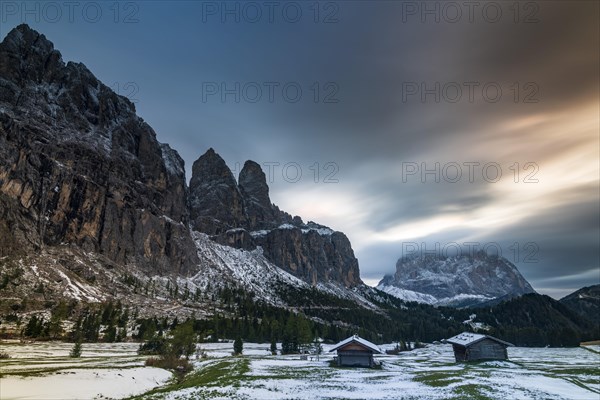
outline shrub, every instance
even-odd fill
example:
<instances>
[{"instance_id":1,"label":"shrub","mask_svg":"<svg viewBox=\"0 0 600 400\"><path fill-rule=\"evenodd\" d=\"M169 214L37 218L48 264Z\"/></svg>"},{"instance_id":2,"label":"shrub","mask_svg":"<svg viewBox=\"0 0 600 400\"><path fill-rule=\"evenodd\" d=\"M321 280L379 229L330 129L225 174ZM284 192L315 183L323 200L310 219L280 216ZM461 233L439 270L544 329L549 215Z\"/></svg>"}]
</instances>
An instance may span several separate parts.
<instances>
[{"instance_id":1,"label":"shrub","mask_svg":"<svg viewBox=\"0 0 600 400\"><path fill-rule=\"evenodd\" d=\"M181 358L172 354L168 354L157 357L148 358L145 363L146 366L148 366L172 370L179 373L184 374L192 370L193 368L192 364L185 358Z\"/></svg>"}]
</instances>

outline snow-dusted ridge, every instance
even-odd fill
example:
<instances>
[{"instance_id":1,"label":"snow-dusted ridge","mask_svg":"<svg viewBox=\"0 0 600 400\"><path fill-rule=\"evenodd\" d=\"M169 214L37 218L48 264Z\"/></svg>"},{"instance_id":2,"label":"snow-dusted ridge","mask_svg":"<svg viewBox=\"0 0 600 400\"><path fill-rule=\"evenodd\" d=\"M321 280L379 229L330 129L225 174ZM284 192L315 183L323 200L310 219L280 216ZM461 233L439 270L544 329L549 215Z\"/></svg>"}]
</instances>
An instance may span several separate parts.
<instances>
[{"instance_id":1,"label":"snow-dusted ridge","mask_svg":"<svg viewBox=\"0 0 600 400\"><path fill-rule=\"evenodd\" d=\"M246 290L254 293L257 298L273 305L280 306L286 306L285 301L277 295L277 289L287 285L297 288L309 290L316 289L331 295L353 301L364 307L376 309L375 305L366 299L359 291L346 288L334 283L319 283L314 286L294 276L275 265L266 259L260 246L251 251L233 248L228 246L215 243L208 235L195 231L190 231L196 245L200 262L198 273L186 280L191 284L204 290L209 286L213 287L242 287ZM184 280L178 285L185 284Z\"/></svg>"},{"instance_id":2,"label":"snow-dusted ridge","mask_svg":"<svg viewBox=\"0 0 600 400\"><path fill-rule=\"evenodd\" d=\"M390 285L380 284L375 288L402 300L413 302L423 303L428 304L436 304L437 300L434 296L405 289L403 289Z\"/></svg>"},{"instance_id":3,"label":"snow-dusted ridge","mask_svg":"<svg viewBox=\"0 0 600 400\"><path fill-rule=\"evenodd\" d=\"M456 306L471 302L483 303L494 299L495 298L482 295L468 294L460 294L455 296L439 298L439 299L431 295L427 294L400 288L392 285L380 284L375 288L399 299L410 302L415 302L439 306Z\"/></svg>"},{"instance_id":4,"label":"snow-dusted ridge","mask_svg":"<svg viewBox=\"0 0 600 400\"><path fill-rule=\"evenodd\" d=\"M279 225L276 229L284 230L285 229L289 230L294 229L300 229L303 234L306 234L312 231L316 232L322 236L328 236L332 235L335 231L327 227L322 226L318 225L312 225L310 224L302 227L298 227L291 224L286 224ZM260 230L256 231L249 232L252 237L262 237L267 235L273 230Z\"/></svg>"}]
</instances>

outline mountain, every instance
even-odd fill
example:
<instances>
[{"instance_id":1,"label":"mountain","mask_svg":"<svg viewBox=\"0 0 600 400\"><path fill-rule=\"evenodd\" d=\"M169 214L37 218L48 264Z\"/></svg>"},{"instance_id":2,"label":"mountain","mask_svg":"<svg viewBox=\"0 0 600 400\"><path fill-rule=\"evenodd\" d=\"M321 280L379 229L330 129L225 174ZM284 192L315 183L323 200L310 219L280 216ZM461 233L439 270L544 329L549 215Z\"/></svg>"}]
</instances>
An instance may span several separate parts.
<instances>
[{"instance_id":1,"label":"mountain","mask_svg":"<svg viewBox=\"0 0 600 400\"><path fill-rule=\"evenodd\" d=\"M326 296L347 299L371 307L370 303L350 289L362 286L358 264L347 236L326 227L291 216L271 203L265 175L258 163L246 161L237 181L221 157L211 148L194 163L190 188L186 183L184 163L178 153L167 144L160 143L151 127L136 115L135 106L99 81L82 63L63 62L61 55L46 37L23 24L8 33L0 45L0 310L31 311L65 298L97 303L119 298L137 308L143 316L153 313L202 315L215 307L213 299L223 288L239 288L255 294L255 299L283 307L290 301L277 294L287 285L299 290L319 290Z\"/></svg>"},{"instance_id":2,"label":"mountain","mask_svg":"<svg viewBox=\"0 0 600 400\"><path fill-rule=\"evenodd\" d=\"M514 265L504 258L490 255L483 252L478 252L470 256L444 257L440 255L415 255L404 257L398 260L395 274L385 276L376 288L396 297L409 301L413 301L430 304L460 307L471 306L492 301L499 298L506 299L528 293L534 293L533 288L522 276Z\"/></svg>"},{"instance_id":3,"label":"mountain","mask_svg":"<svg viewBox=\"0 0 600 400\"><path fill-rule=\"evenodd\" d=\"M600 284L580 289L558 300L563 304L570 309L581 315L594 321L600 324Z\"/></svg>"},{"instance_id":4,"label":"mountain","mask_svg":"<svg viewBox=\"0 0 600 400\"><path fill-rule=\"evenodd\" d=\"M83 64L70 62L65 64L60 54L46 37L24 25L20 25L9 33L0 46L0 213L3 217L0 223L14 236L20 250L30 253L52 246L68 243L87 251L102 254L108 261L124 265L134 264L148 270L161 272L194 273L198 264L195 247L187 226L189 217L183 159L167 145L159 143L152 128L136 115L134 105L97 80Z\"/></svg>"},{"instance_id":5,"label":"mountain","mask_svg":"<svg viewBox=\"0 0 600 400\"><path fill-rule=\"evenodd\" d=\"M29 251L65 243L76 245L87 251L98 253L117 264L140 266L151 273L192 275L198 272L200 263L190 227L195 231L206 233L219 243L251 250L260 245L268 259L277 266L310 283L333 282L349 287L361 284L357 262L348 239L339 232L324 235L312 233L326 228L315 224L307 225L283 212L270 202L265 176L259 165L251 161L246 162L237 182L220 156L210 149L194 163L190 189L186 184L184 163L176 151L158 141L152 128L136 115L134 105L105 86L82 64L63 62L60 54L46 37L21 24L9 33L0 46L0 188L4 228L14 232L19 244Z\"/></svg>"},{"instance_id":6,"label":"mountain","mask_svg":"<svg viewBox=\"0 0 600 400\"><path fill-rule=\"evenodd\" d=\"M294 217L282 211L270 201L269 190L264 173L259 165L252 161L246 161L237 181L223 160L213 149L210 149L193 164L193 172L190 184L190 205L191 225L193 229L207 234L216 242L238 248L252 250L260 247L268 260L289 273L313 285L320 283L335 282L347 287L355 287L363 284L360 278L358 262L354 255L350 242L344 234L313 222L304 223L300 217Z\"/></svg>"}]
</instances>

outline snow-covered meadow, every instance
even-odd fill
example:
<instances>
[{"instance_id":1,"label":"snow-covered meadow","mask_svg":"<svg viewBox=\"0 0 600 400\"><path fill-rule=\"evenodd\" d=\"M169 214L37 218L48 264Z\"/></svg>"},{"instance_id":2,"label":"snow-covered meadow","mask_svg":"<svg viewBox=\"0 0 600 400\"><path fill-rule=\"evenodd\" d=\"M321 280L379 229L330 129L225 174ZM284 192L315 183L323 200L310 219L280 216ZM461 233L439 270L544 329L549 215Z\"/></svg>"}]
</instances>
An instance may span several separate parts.
<instances>
[{"instance_id":1,"label":"snow-covered meadow","mask_svg":"<svg viewBox=\"0 0 600 400\"><path fill-rule=\"evenodd\" d=\"M7 353L12 358L0 360L0 399L58 399L62 400L104 398L122 398L143 393L155 387L163 385L171 378L172 374L166 370L144 366L145 357L137 356L138 343L118 343L112 344L100 343L84 344L81 358L70 358L69 353L74 344L59 342L42 342L22 344L17 341L1 341L0 346L0 353Z\"/></svg>"},{"instance_id":2,"label":"snow-covered meadow","mask_svg":"<svg viewBox=\"0 0 600 400\"><path fill-rule=\"evenodd\" d=\"M383 355L377 357L382 363L382 369L333 368L328 365L333 356L326 351L332 346L324 345L325 354L318 359L300 360L299 356L271 356L268 344L244 344L244 357L231 357L232 343L213 343L200 345L208 357L194 361L195 369L181 382L169 381L171 374L159 369L142 367L143 359L135 354L136 344L104 344L84 345L83 357L78 360L68 358L69 345L58 343L38 343L26 345L2 345L2 350L10 353L14 358L0 361L3 376L0 382L0 398L62 399L81 398L123 398L134 394L144 399L375 399L596 399L600 396L600 356L598 347L561 349L549 348L509 348L510 361L455 364L450 345L433 345L395 356Z\"/></svg>"}]
</instances>

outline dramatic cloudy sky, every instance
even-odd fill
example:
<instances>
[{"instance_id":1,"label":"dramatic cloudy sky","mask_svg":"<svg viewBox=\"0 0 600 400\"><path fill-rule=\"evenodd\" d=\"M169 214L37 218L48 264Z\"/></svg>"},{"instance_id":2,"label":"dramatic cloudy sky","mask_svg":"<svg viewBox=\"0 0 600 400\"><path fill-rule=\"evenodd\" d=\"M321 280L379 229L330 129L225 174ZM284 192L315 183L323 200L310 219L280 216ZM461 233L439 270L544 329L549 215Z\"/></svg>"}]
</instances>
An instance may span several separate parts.
<instances>
[{"instance_id":1,"label":"dramatic cloudy sky","mask_svg":"<svg viewBox=\"0 0 600 400\"><path fill-rule=\"evenodd\" d=\"M0 38L19 23L26 22L52 40L66 59L85 63L100 79L136 102L138 113L154 127L160 140L171 144L184 157L189 172L192 162L211 146L234 168L250 158L271 169L271 199L284 210L344 231L351 238L365 282L375 285L384 274L394 272L396 259L409 250L436 251L477 248L498 249L515 264L538 291L558 298L580 286L600 283L599 250L599 2L555 1L515 2L395 2L391 1L283 2L40 2L2 2L0 6Z\"/></svg>"}]
</instances>

